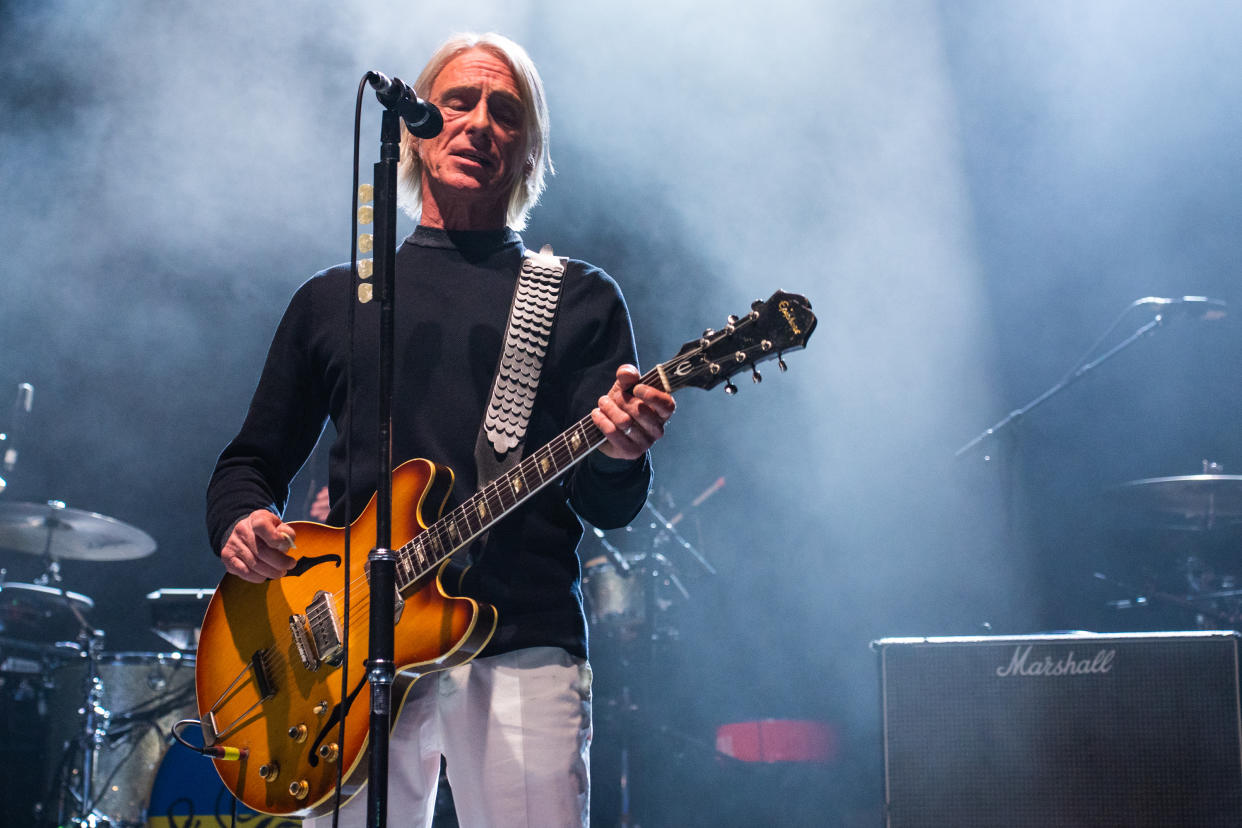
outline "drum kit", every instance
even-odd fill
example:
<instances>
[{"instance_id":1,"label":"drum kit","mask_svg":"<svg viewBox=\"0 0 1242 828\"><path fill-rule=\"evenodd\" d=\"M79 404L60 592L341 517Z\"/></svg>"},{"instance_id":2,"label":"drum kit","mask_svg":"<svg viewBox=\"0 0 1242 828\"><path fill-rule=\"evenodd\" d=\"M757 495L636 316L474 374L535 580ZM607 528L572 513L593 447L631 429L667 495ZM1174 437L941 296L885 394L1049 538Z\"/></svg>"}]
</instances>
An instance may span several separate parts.
<instances>
[{"instance_id":1,"label":"drum kit","mask_svg":"<svg viewBox=\"0 0 1242 828\"><path fill-rule=\"evenodd\" d=\"M643 800L643 748L638 734L652 730L658 705L646 703L655 695L645 681L659 674L659 655L678 643L680 613L692 598L686 585L690 575L713 575L717 572L700 551L681 534L681 521L725 483L722 477L682 511L668 518L649 500L643 517L611 535L596 529L583 545L583 595L589 624L591 658L596 674L594 713L597 731L601 737L593 755L595 812L614 819L611 824L636 825L633 805ZM673 499L665 493L662 499L671 504Z\"/></svg>"},{"instance_id":2,"label":"drum kit","mask_svg":"<svg viewBox=\"0 0 1242 828\"><path fill-rule=\"evenodd\" d=\"M1236 555L1242 521L1242 476L1225 474L1222 465L1204 459L1200 474L1137 479L1115 486L1107 493L1112 503L1149 543L1155 542L1159 563L1135 574L1141 586L1098 573L1096 577L1130 593L1133 597L1109 602L1113 609L1130 609L1163 606L1190 617L1194 626L1203 629L1239 629L1242 625L1242 575L1228 570Z\"/></svg>"},{"instance_id":3,"label":"drum kit","mask_svg":"<svg viewBox=\"0 0 1242 828\"><path fill-rule=\"evenodd\" d=\"M4 767L0 823L16 826L147 826L148 803L171 798L154 787L171 742L169 731L175 721L195 717L194 673L197 627L211 590L160 590L147 596L156 632L175 646L167 652L118 652L104 649L105 634L91 623L94 600L64 586L60 561L103 563L138 559L153 553L157 545L147 533L107 516L67 507L62 501L43 503L0 503L0 551L41 557L44 572L29 583L7 581L0 569L0 717L8 732L0 747ZM199 760L193 784L180 777L175 798L187 799L189 789L219 784L209 763Z\"/></svg>"}]
</instances>

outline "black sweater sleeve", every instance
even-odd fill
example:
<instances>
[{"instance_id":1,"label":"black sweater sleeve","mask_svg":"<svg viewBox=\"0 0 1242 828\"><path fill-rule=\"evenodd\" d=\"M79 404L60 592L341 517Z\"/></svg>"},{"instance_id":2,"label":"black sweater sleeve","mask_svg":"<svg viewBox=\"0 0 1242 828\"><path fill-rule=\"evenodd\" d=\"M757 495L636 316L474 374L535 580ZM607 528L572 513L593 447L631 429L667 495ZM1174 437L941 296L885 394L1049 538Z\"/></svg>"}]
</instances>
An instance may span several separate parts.
<instances>
[{"instance_id":1,"label":"black sweater sleeve","mask_svg":"<svg viewBox=\"0 0 1242 828\"><path fill-rule=\"evenodd\" d=\"M326 420L326 403L320 382L316 381L310 366L310 332L314 323L314 280L304 284L295 294L276 331L259 382L240 431L221 453L207 488L206 518L211 547L218 555L234 522L255 510L266 508L280 514L286 505L291 481L313 448Z\"/></svg>"},{"instance_id":2,"label":"black sweater sleeve","mask_svg":"<svg viewBox=\"0 0 1242 828\"><path fill-rule=\"evenodd\" d=\"M580 346L581 364L569 383L573 390L572 409L579 416L584 416L596 407L597 400L614 384L616 369L623 364L639 365L629 313L617 284L601 270L587 266L579 282L568 285L563 307L570 313L591 307L594 324L589 326L591 334ZM596 450L575 468L566 482L570 504L578 515L598 528L609 529L626 525L639 513L646 499L653 478L649 453L634 461L614 460Z\"/></svg>"}]
</instances>

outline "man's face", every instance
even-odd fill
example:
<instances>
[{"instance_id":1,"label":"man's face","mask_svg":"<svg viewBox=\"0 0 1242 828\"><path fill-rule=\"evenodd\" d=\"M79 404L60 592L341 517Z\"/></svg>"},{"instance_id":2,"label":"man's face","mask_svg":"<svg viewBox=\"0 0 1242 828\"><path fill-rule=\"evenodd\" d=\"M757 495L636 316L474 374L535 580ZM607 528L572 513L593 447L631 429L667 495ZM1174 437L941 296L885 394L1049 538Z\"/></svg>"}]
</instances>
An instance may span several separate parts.
<instances>
[{"instance_id":1,"label":"man's face","mask_svg":"<svg viewBox=\"0 0 1242 828\"><path fill-rule=\"evenodd\" d=\"M504 61L487 51L475 49L459 55L444 66L433 83L428 99L440 108L444 119L444 129L437 137L420 141L418 150L425 174L440 194L440 199L476 203L499 199L505 204L513 177L521 174L524 108L512 72Z\"/></svg>"}]
</instances>

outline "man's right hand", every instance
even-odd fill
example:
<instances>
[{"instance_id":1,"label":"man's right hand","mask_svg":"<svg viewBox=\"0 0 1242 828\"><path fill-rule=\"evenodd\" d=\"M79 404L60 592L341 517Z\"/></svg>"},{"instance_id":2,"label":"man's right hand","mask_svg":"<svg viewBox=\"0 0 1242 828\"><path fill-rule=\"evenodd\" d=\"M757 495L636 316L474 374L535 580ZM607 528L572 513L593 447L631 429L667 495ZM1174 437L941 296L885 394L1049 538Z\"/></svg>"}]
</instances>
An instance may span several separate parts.
<instances>
[{"instance_id":1,"label":"man's right hand","mask_svg":"<svg viewBox=\"0 0 1242 828\"><path fill-rule=\"evenodd\" d=\"M221 558L227 571L249 582L258 583L283 576L295 563L295 559L285 553L294 546L295 531L270 510L260 509L237 521L221 552Z\"/></svg>"}]
</instances>

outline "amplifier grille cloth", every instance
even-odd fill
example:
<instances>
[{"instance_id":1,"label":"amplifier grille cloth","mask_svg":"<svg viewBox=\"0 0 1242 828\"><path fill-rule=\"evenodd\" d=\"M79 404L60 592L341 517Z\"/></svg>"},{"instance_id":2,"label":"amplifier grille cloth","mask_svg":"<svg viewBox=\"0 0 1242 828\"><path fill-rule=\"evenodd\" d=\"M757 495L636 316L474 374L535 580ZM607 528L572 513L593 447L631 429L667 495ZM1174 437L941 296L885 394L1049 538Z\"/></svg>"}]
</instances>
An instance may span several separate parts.
<instances>
[{"instance_id":1,"label":"amplifier grille cloth","mask_svg":"<svg viewBox=\"0 0 1242 828\"><path fill-rule=\"evenodd\" d=\"M927 643L877 642L882 662L885 727L885 766L890 826L1242 825L1242 787L1235 637L1188 635L1174 638L1051 636L1040 638L937 640ZM1017 675L997 675L1016 665L1022 669Z\"/></svg>"}]
</instances>

